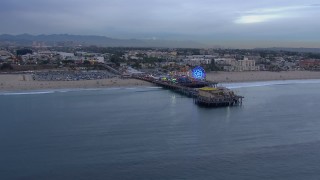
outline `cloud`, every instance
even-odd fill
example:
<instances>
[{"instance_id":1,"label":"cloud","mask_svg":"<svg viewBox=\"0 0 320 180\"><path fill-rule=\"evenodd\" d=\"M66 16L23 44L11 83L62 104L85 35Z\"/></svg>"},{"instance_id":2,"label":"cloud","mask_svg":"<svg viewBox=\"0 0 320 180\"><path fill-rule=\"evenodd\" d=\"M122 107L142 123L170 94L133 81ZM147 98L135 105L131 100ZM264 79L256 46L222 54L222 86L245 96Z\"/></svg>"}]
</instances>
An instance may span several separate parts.
<instances>
[{"instance_id":1,"label":"cloud","mask_svg":"<svg viewBox=\"0 0 320 180\"><path fill-rule=\"evenodd\" d=\"M304 15L306 10L318 9L320 8L320 4L312 4L310 5L290 6L279 7L269 8L256 9L248 11L245 11L241 16L237 18L234 22L238 24L246 24L259 23L266 22L279 19L291 18Z\"/></svg>"},{"instance_id":2,"label":"cloud","mask_svg":"<svg viewBox=\"0 0 320 180\"><path fill-rule=\"evenodd\" d=\"M237 0L202 0L198 1L190 0L135 0L133 1L125 0L16 0L0 0L0 33L18 34L22 33L39 34L66 33L73 34L102 35L117 38L144 38L156 37L160 39L191 40L211 42L218 41L231 41L235 39L239 41L273 39L277 40L281 37L292 38L304 40L311 37L319 37L320 22L315 19L320 16L318 0L270 0L266 1L246 0L241 2Z\"/></svg>"},{"instance_id":3,"label":"cloud","mask_svg":"<svg viewBox=\"0 0 320 180\"><path fill-rule=\"evenodd\" d=\"M278 14L267 14L265 15L248 15L242 16L235 21L237 23L241 24L245 24L258 23L270 21L276 19L282 18L285 17Z\"/></svg>"}]
</instances>

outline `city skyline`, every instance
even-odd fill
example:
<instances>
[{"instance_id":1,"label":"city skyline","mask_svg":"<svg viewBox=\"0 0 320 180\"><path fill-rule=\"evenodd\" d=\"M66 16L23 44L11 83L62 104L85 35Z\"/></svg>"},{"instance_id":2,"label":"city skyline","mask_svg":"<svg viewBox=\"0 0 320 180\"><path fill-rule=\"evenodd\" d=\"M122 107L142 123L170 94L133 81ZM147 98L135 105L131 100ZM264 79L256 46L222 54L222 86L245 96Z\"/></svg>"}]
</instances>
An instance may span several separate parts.
<instances>
[{"instance_id":1,"label":"city skyline","mask_svg":"<svg viewBox=\"0 0 320 180\"><path fill-rule=\"evenodd\" d=\"M188 0L163 1L157 0L152 1L138 0L134 2L121 0L110 0L106 2L101 0L85 1L78 1L72 0L64 1L50 0L46 1L34 0L5 0L0 2L0 24L1 22L0 34L20 34L24 33L35 34L59 34L98 35L123 39L133 38L138 39L185 41L194 41L211 46L218 45L239 48L270 47L305 47L320 48L319 36L320 23L314 19L320 15L320 5L314 0L301 1L293 0L286 0L278 1L274 0L259 2L251 0L244 2L229 0L223 2L206 0L199 2Z\"/></svg>"}]
</instances>

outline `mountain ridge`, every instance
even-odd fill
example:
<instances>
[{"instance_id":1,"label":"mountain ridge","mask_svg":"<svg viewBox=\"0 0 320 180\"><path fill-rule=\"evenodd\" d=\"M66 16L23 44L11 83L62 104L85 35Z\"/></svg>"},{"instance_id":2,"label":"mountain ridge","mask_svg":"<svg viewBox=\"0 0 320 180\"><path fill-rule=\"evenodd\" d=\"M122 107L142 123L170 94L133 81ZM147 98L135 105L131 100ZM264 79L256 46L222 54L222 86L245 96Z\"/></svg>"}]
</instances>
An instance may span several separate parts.
<instances>
[{"instance_id":1,"label":"mountain ridge","mask_svg":"<svg viewBox=\"0 0 320 180\"><path fill-rule=\"evenodd\" d=\"M11 43L18 45L31 46L33 45L33 42L42 42L49 46L53 46L57 43L62 43L71 42L75 45L82 45L87 46L94 45L108 47L157 47L178 48L178 47L185 48L194 48L207 47L207 45L192 41L184 41L162 40L158 39L156 40L152 39L148 40L134 39L120 39L112 38L104 36L92 35L83 35L61 34L48 34L32 35L24 33L24 34L13 35L7 34L0 34L0 44Z\"/></svg>"}]
</instances>

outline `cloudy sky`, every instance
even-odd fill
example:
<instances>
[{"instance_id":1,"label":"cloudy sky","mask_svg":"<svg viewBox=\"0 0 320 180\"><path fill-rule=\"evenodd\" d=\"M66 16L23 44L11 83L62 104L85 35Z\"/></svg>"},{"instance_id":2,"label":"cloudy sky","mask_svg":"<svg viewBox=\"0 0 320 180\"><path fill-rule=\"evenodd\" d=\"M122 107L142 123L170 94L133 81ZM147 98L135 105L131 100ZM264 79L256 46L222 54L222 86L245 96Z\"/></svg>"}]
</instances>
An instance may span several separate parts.
<instances>
[{"instance_id":1,"label":"cloudy sky","mask_svg":"<svg viewBox=\"0 0 320 180\"><path fill-rule=\"evenodd\" d=\"M0 0L0 33L15 34L27 33L32 34L58 34L63 33L83 35L101 35L116 38L162 39L171 40L192 40L211 45L219 45L233 47L269 47L273 46L302 47L320 47L320 0L195 0Z\"/></svg>"}]
</instances>

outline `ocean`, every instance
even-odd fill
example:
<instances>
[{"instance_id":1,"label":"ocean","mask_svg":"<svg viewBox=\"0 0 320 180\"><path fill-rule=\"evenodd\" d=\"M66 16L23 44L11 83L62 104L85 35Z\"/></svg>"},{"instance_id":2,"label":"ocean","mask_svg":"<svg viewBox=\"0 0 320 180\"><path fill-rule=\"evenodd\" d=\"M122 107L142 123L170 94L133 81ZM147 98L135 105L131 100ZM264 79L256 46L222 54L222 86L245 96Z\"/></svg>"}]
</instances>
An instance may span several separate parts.
<instances>
[{"instance_id":1,"label":"ocean","mask_svg":"<svg viewBox=\"0 0 320 180\"><path fill-rule=\"evenodd\" d=\"M96 180L115 179L213 179L217 180L222 179L288 179L320 179L320 102L320 80L300 80L298 81L279 81L223 84L245 97L242 106L219 108L205 108L195 105L192 99L158 87L115 88L103 89L75 89L17 92L0 92L0 180L67 179L92 179Z\"/></svg>"}]
</instances>

